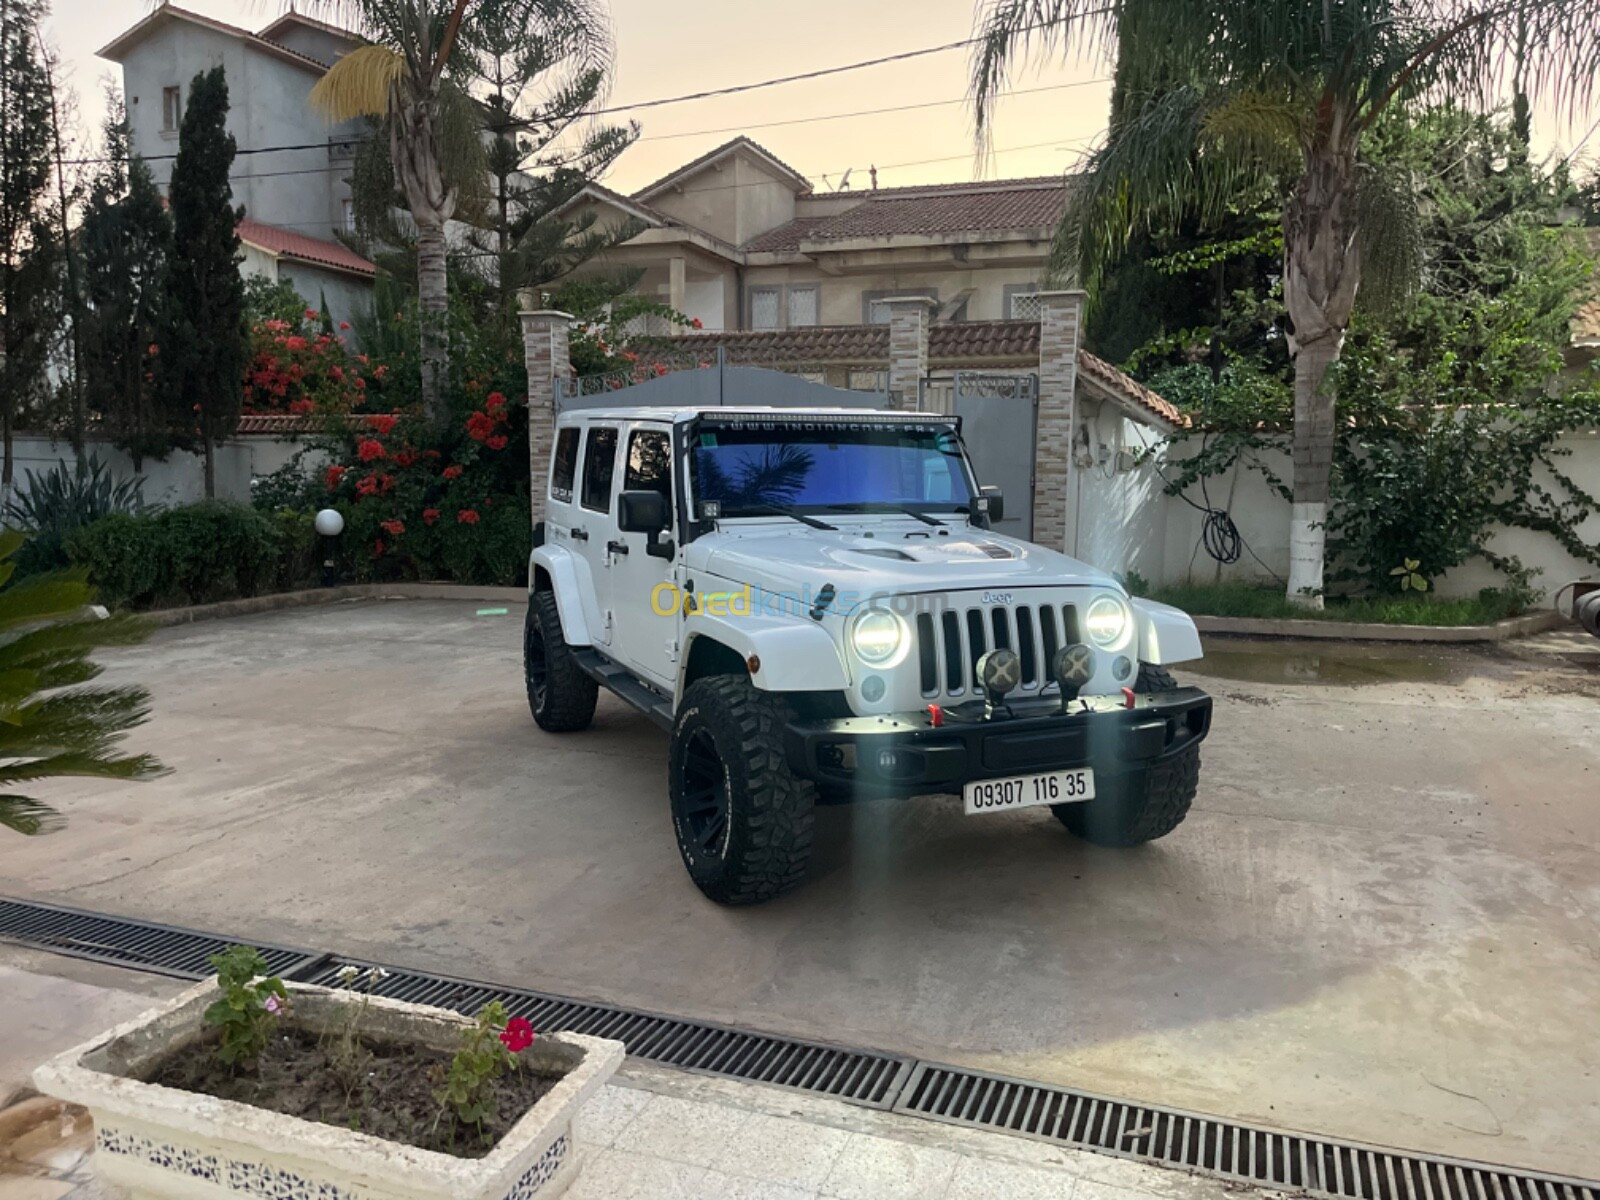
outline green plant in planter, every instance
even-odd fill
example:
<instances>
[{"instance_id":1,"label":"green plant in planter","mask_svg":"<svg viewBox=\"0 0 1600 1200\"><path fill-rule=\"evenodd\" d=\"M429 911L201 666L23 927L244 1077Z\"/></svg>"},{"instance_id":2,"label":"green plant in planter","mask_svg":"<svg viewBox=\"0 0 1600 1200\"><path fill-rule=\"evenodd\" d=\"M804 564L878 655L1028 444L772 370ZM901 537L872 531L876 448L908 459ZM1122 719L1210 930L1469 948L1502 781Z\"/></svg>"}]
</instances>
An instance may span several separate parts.
<instances>
[{"instance_id":1,"label":"green plant in planter","mask_svg":"<svg viewBox=\"0 0 1600 1200\"><path fill-rule=\"evenodd\" d=\"M260 1057L279 1018L289 1011L288 993L280 978L263 976L268 966L260 951L250 947L236 945L208 959L217 972L222 996L208 1007L204 1015L204 1022L221 1030L218 1057L229 1066L252 1068Z\"/></svg>"},{"instance_id":2,"label":"green plant in planter","mask_svg":"<svg viewBox=\"0 0 1600 1200\"><path fill-rule=\"evenodd\" d=\"M531 1045L536 1035L526 1018L509 1018L503 1005L496 1000L479 1010L473 1025L463 1031L461 1046L453 1058L436 1097L441 1106L440 1117L449 1114L461 1123L474 1126L481 1132L484 1120L496 1115L496 1101L492 1084L507 1071L520 1068L519 1054Z\"/></svg>"},{"instance_id":3,"label":"green plant in planter","mask_svg":"<svg viewBox=\"0 0 1600 1200\"><path fill-rule=\"evenodd\" d=\"M63 820L53 808L15 789L53 777L82 776L129 780L148 779L165 771L152 755L120 755L115 750L126 731L144 722L149 710L149 695L143 687L84 687L102 671L89 657L95 647L134 644L148 636L148 627L131 617L105 617L90 606L94 595L81 572L34 576L12 583L16 568L13 558L26 540L19 531L0 531L0 826L25 834L47 833L61 826Z\"/></svg>"}]
</instances>

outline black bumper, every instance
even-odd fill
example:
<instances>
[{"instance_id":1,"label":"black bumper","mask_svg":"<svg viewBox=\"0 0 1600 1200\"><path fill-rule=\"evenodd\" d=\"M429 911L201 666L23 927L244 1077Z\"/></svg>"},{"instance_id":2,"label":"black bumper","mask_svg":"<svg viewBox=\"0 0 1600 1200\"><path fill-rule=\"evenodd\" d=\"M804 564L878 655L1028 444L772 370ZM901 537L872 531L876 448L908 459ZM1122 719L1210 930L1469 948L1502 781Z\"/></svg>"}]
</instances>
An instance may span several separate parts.
<instances>
[{"instance_id":1,"label":"black bumper","mask_svg":"<svg viewBox=\"0 0 1600 1200\"><path fill-rule=\"evenodd\" d=\"M1089 697L1062 713L1058 704L1037 701L985 718L977 705L945 711L943 725L935 726L928 712L794 722L785 729L785 750L791 770L824 786L853 788L859 792L908 795L958 791L968 781L1088 766L1108 775L1130 774L1196 746L1210 731L1212 699L1198 688L1179 689L1135 696L1131 709L1121 697Z\"/></svg>"}]
</instances>

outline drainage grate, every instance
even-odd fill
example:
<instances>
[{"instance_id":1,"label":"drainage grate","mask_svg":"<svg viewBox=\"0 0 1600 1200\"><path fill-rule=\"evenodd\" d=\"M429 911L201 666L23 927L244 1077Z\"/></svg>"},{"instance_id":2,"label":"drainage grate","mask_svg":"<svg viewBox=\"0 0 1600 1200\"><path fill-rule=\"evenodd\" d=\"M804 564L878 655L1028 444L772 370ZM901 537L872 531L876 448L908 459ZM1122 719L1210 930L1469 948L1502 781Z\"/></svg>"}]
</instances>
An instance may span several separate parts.
<instances>
[{"instance_id":1,"label":"drainage grate","mask_svg":"<svg viewBox=\"0 0 1600 1200\"><path fill-rule=\"evenodd\" d=\"M887 1108L899 1094L913 1064L907 1058L752 1032L530 991L386 967L391 974L377 985L373 994L473 1014L489 1001L500 1000L512 1015L526 1017L537 1029L564 1030L623 1041L630 1056L680 1069L801 1090L873 1107ZM365 968L370 964L335 958L296 978L307 983L333 984L344 965Z\"/></svg>"},{"instance_id":2,"label":"drainage grate","mask_svg":"<svg viewBox=\"0 0 1600 1200\"><path fill-rule=\"evenodd\" d=\"M0 898L0 940L9 940L76 957L91 959L183 978L200 979L215 974L207 958L235 944L235 940L204 933L55 906ZM260 946L271 974L284 975L308 969L325 956L285 947Z\"/></svg>"},{"instance_id":3,"label":"drainage grate","mask_svg":"<svg viewBox=\"0 0 1600 1200\"><path fill-rule=\"evenodd\" d=\"M1080 1148L1204 1173L1257 1186L1311 1192L1354 1200L1600 1200L1600 1185L1587 1181L1439 1157L1417 1155L1273 1130L1171 1109L1149 1107L1083 1092L919 1061L893 1111L959 1125L1018 1134Z\"/></svg>"}]
</instances>

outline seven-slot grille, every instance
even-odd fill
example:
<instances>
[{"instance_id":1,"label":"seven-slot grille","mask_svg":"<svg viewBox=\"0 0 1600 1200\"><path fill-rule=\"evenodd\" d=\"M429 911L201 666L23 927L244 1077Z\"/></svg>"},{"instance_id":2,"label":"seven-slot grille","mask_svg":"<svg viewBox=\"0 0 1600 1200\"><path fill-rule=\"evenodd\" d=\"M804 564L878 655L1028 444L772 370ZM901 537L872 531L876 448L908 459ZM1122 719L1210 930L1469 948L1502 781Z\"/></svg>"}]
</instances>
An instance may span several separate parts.
<instances>
[{"instance_id":1,"label":"seven-slot grille","mask_svg":"<svg viewBox=\"0 0 1600 1200\"><path fill-rule=\"evenodd\" d=\"M1022 692L1036 692L1054 682L1051 665L1059 648L1082 640L1077 610L1074 604L972 605L953 603L941 609L919 613L915 622L921 693L928 698L955 698L978 694L976 667L980 657L990 649L1003 648L1014 650L1021 660Z\"/></svg>"}]
</instances>

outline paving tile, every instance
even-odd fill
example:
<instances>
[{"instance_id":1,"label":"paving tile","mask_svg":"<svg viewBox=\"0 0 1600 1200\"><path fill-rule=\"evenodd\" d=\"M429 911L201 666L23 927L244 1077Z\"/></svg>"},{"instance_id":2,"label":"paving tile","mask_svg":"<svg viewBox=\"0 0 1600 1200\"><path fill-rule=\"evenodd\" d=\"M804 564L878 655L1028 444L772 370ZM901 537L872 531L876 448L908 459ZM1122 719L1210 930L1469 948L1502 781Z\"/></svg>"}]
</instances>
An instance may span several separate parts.
<instances>
[{"instance_id":1,"label":"paving tile","mask_svg":"<svg viewBox=\"0 0 1600 1200\"><path fill-rule=\"evenodd\" d=\"M615 1149L599 1150L585 1162L580 1173L565 1194L566 1200L710 1200L700 1187L707 1173L703 1168Z\"/></svg>"},{"instance_id":2,"label":"paving tile","mask_svg":"<svg viewBox=\"0 0 1600 1200\"><path fill-rule=\"evenodd\" d=\"M698 1184L702 1200L818 1200L818 1193L765 1180L726 1174L715 1171L706 1171Z\"/></svg>"},{"instance_id":3,"label":"paving tile","mask_svg":"<svg viewBox=\"0 0 1600 1200\"><path fill-rule=\"evenodd\" d=\"M841 1200L939 1200L945 1195L961 1156L935 1147L920 1146L854 1133L836 1160L821 1190L823 1195Z\"/></svg>"},{"instance_id":4,"label":"paving tile","mask_svg":"<svg viewBox=\"0 0 1600 1200\"><path fill-rule=\"evenodd\" d=\"M651 1093L632 1088L608 1085L602 1088L583 1105L575 1121L575 1140L578 1146L603 1149L614 1145L618 1136L637 1116L653 1098Z\"/></svg>"},{"instance_id":5,"label":"paving tile","mask_svg":"<svg viewBox=\"0 0 1600 1200\"><path fill-rule=\"evenodd\" d=\"M963 1157L956 1168L946 1195L946 1200L995 1200L1002 1197L1006 1200L1077 1200L1073 1192L1078 1179L1066 1170L1045 1168L981 1157Z\"/></svg>"},{"instance_id":6,"label":"paving tile","mask_svg":"<svg viewBox=\"0 0 1600 1200\"><path fill-rule=\"evenodd\" d=\"M811 1192L819 1190L852 1135L847 1131L811 1124L800 1119L759 1114L753 1117L742 1129L737 1140L725 1144L709 1164L715 1170L729 1174L746 1176Z\"/></svg>"},{"instance_id":7,"label":"paving tile","mask_svg":"<svg viewBox=\"0 0 1600 1200\"><path fill-rule=\"evenodd\" d=\"M63 1200L77 1186L69 1182L44 1178L32 1178L15 1175L0 1176L0 1200Z\"/></svg>"},{"instance_id":8,"label":"paving tile","mask_svg":"<svg viewBox=\"0 0 1600 1200\"><path fill-rule=\"evenodd\" d=\"M1104 1155L1088 1155L1078 1162L1073 1169L1081 1181L1074 1200L1132 1200L1133 1196L1159 1197L1165 1200L1230 1200L1238 1188L1213 1177L1192 1175L1185 1171L1160 1167Z\"/></svg>"},{"instance_id":9,"label":"paving tile","mask_svg":"<svg viewBox=\"0 0 1600 1200\"><path fill-rule=\"evenodd\" d=\"M653 1097L615 1139L613 1148L707 1168L726 1146L739 1144L743 1129L755 1116L750 1112L721 1105L684 1100L676 1097L658 1095Z\"/></svg>"}]
</instances>

